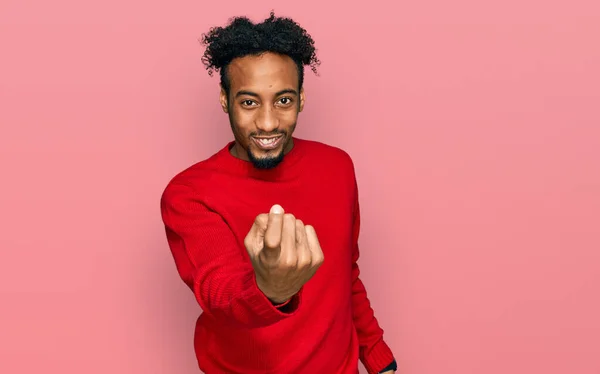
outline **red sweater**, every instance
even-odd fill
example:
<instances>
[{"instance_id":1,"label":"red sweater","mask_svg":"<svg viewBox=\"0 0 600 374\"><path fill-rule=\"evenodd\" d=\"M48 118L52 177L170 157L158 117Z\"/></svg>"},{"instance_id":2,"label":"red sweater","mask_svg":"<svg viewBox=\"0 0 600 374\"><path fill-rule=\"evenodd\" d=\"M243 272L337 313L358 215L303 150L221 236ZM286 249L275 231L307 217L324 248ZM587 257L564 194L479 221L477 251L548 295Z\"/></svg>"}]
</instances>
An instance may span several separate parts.
<instances>
[{"instance_id":1,"label":"red sweater","mask_svg":"<svg viewBox=\"0 0 600 374\"><path fill-rule=\"evenodd\" d=\"M353 162L348 154L341 149L313 141L294 138L294 146L277 167L269 170L256 169L251 163L236 158L229 153L233 141L206 160L197 163L176 175L166 187L161 199L161 211L168 241L179 275L192 290L202 310L196 325L194 344L199 367L204 373L285 374L357 374L359 358L370 374L378 373L394 360L392 352L383 339L383 332L375 318L357 267L360 218L357 186ZM316 273L285 308L274 307L257 287L252 266L243 242L257 214L267 213L273 204L280 204L286 212L314 227L320 242L325 260Z\"/></svg>"}]
</instances>

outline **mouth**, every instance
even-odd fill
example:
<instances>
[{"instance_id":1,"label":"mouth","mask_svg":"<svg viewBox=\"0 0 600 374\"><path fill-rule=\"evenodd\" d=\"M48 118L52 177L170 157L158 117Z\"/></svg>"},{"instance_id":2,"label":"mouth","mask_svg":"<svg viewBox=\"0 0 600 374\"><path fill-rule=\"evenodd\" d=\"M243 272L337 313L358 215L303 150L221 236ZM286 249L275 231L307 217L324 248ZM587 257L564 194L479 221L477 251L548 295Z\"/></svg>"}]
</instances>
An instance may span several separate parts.
<instances>
[{"instance_id":1,"label":"mouth","mask_svg":"<svg viewBox=\"0 0 600 374\"><path fill-rule=\"evenodd\" d=\"M283 135L277 135L279 136L271 137L252 137L253 142L261 149L264 150L271 150L277 148L281 143L284 137Z\"/></svg>"}]
</instances>

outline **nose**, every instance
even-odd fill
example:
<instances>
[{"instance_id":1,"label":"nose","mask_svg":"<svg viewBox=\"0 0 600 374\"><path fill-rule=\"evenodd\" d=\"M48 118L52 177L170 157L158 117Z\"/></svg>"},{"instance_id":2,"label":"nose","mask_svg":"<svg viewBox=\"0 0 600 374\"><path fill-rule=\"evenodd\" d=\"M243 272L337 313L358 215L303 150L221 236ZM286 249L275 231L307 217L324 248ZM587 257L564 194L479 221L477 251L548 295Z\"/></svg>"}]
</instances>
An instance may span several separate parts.
<instances>
[{"instance_id":1,"label":"nose","mask_svg":"<svg viewBox=\"0 0 600 374\"><path fill-rule=\"evenodd\" d=\"M255 124L258 129L262 132L266 133L270 133L276 130L279 126L279 119L277 116L275 111L269 106L266 105L259 109L260 111L257 116Z\"/></svg>"}]
</instances>

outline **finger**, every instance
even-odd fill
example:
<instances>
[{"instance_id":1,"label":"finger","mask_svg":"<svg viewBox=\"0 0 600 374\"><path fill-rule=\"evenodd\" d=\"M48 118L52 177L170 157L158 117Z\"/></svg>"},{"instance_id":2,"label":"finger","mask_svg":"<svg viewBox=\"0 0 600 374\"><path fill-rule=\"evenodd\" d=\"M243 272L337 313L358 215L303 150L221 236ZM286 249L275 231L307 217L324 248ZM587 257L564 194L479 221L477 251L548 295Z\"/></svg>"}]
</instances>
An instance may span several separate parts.
<instances>
[{"instance_id":1,"label":"finger","mask_svg":"<svg viewBox=\"0 0 600 374\"><path fill-rule=\"evenodd\" d=\"M323 253L315 230L312 225L306 225L305 228L308 247L311 253L312 259L312 266L320 266L324 259Z\"/></svg>"},{"instance_id":2,"label":"finger","mask_svg":"<svg viewBox=\"0 0 600 374\"><path fill-rule=\"evenodd\" d=\"M270 256L278 256L280 251L281 238L283 226L283 219L284 211L281 206L276 204L272 207L268 216L268 220L264 238L264 247L265 255Z\"/></svg>"},{"instance_id":3,"label":"finger","mask_svg":"<svg viewBox=\"0 0 600 374\"><path fill-rule=\"evenodd\" d=\"M296 218L291 214L284 214L283 221L283 226L281 242L281 254L282 264L287 267L291 268L295 268L297 264L296 241Z\"/></svg>"},{"instance_id":4,"label":"finger","mask_svg":"<svg viewBox=\"0 0 600 374\"><path fill-rule=\"evenodd\" d=\"M298 267L306 267L311 265L312 255L308 246L306 233L305 228L304 222L298 219L296 221L296 248L298 259Z\"/></svg>"},{"instance_id":5,"label":"finger","mask_svg":"<svg viewBox=\"0 0 600 374\"><path fill-rule=\"evenodd\" d=\"M259 214L256 218L244 241L245 246L248 251L250 251L252 255L256 255L264 246L264 238L267 226L268 220L268 214Z\"/></svg>"},{"instance_id":6,"label":"finger","mask_svg":"<svg viewBox=\"0 0 600 374\"><path fill-rule=\"evenodd\" d=\"M262 213L264 214L259 214L255 219L254 223L251 229L252 234L257 238L259 238L261 241L265 239L264 238L266 231L268 223L268 214Z\"/></svg>"},{"instance_id":7,"label":"finger","mask_svg":"<svg viewBox=\"0 0 600 374\"><path fill-rule=\"evenodd\" d=\"M296 244L299 245L306 244L306 235L305 226L302 220L298 219L296 219Z\"/></svg>"}]
</instances>

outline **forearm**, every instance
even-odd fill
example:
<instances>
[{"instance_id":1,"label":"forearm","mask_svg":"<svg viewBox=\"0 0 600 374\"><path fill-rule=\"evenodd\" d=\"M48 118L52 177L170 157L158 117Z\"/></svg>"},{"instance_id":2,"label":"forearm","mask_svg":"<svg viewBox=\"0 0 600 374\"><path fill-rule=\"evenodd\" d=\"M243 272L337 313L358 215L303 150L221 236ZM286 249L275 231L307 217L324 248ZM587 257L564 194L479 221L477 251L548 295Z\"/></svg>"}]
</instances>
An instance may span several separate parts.
<instances>
[{"instance_id":1,"label":"forearm","mask_svg":"<svg viewBox=\"0 0 600 374\"><path fill-rule=\"evenodd\" d=\"M204 205L191 188L181 185L170 185L164 193L161 202L161 210L168 243L174 258L177 269L182 279L192 290L203 312L211 315L224 323L253 327L270 325L287 317L298 307L300 295L296 295L286 307L286 312L274 306L258 287L252 264L223 219Z\"/></svg>"},{"instance_id":2,"label":"forearm","mask_svg":"<svg viewBox=\"0 0 600 374\"><path fill-rule=\"evenodd\" d=\"M354 323L357 330L360 334L361 344L362 347L372 347L376 342L382 338L383 332L376 319L363 283L356 274L353 281L353 294L352 298ZM356 264L353 271L354 274L359 273Z\"/></svg>"},{"instance_id":3,"label":"forearm","mask_svg":"<svg viewBox=\"0 0 600 374\"><path fill-rule=\"evenodd\" d=\"M358 334L360 358L369 374L376 374L388 370L388 365L395 365L393 353L386 343L383 338L383 330L379 325L368 297L366 289L360 277L360 269L358 264L358 260L360 256L360 251L358 242L359 238L361 216L358 195L358 189L355 178L355 188L353 213L352 264L352 302L354 323Z\"/></svg>"},{"instance_id":4,"label":"forearm","mask_svg":"<svg viewBox=\"0 0 600 374\"><path fill-rule=\"evenodd\" d=\"M210 265L215 267L215 270L204 268L197 271L194 281L194 294L203 311L226 324L252 328L270 325L288 317L298 308L300 301L300 294L296 295L285 303L277 304L268 299L260 290L256 284L254 273L251 268L237 274L231 270L225 275L223 271L228 265L215 262Z\"/></svg>"},{"instance_id":5,"label":"forearm","mask_svg":"<svg viewBox=\"0 0 600 374\"><path fill-rule=\"evenodd\" d=\"M359 269L356 263L353 267L353 294L352 299L354 323L359 340L359 350L360 358L368 373L373 374L380 373L388 370L387 366L395 363L393 354L383 337L384 332L377 320L367 295L366 289L359 277Z\"/></svg>"}]
</instances>

